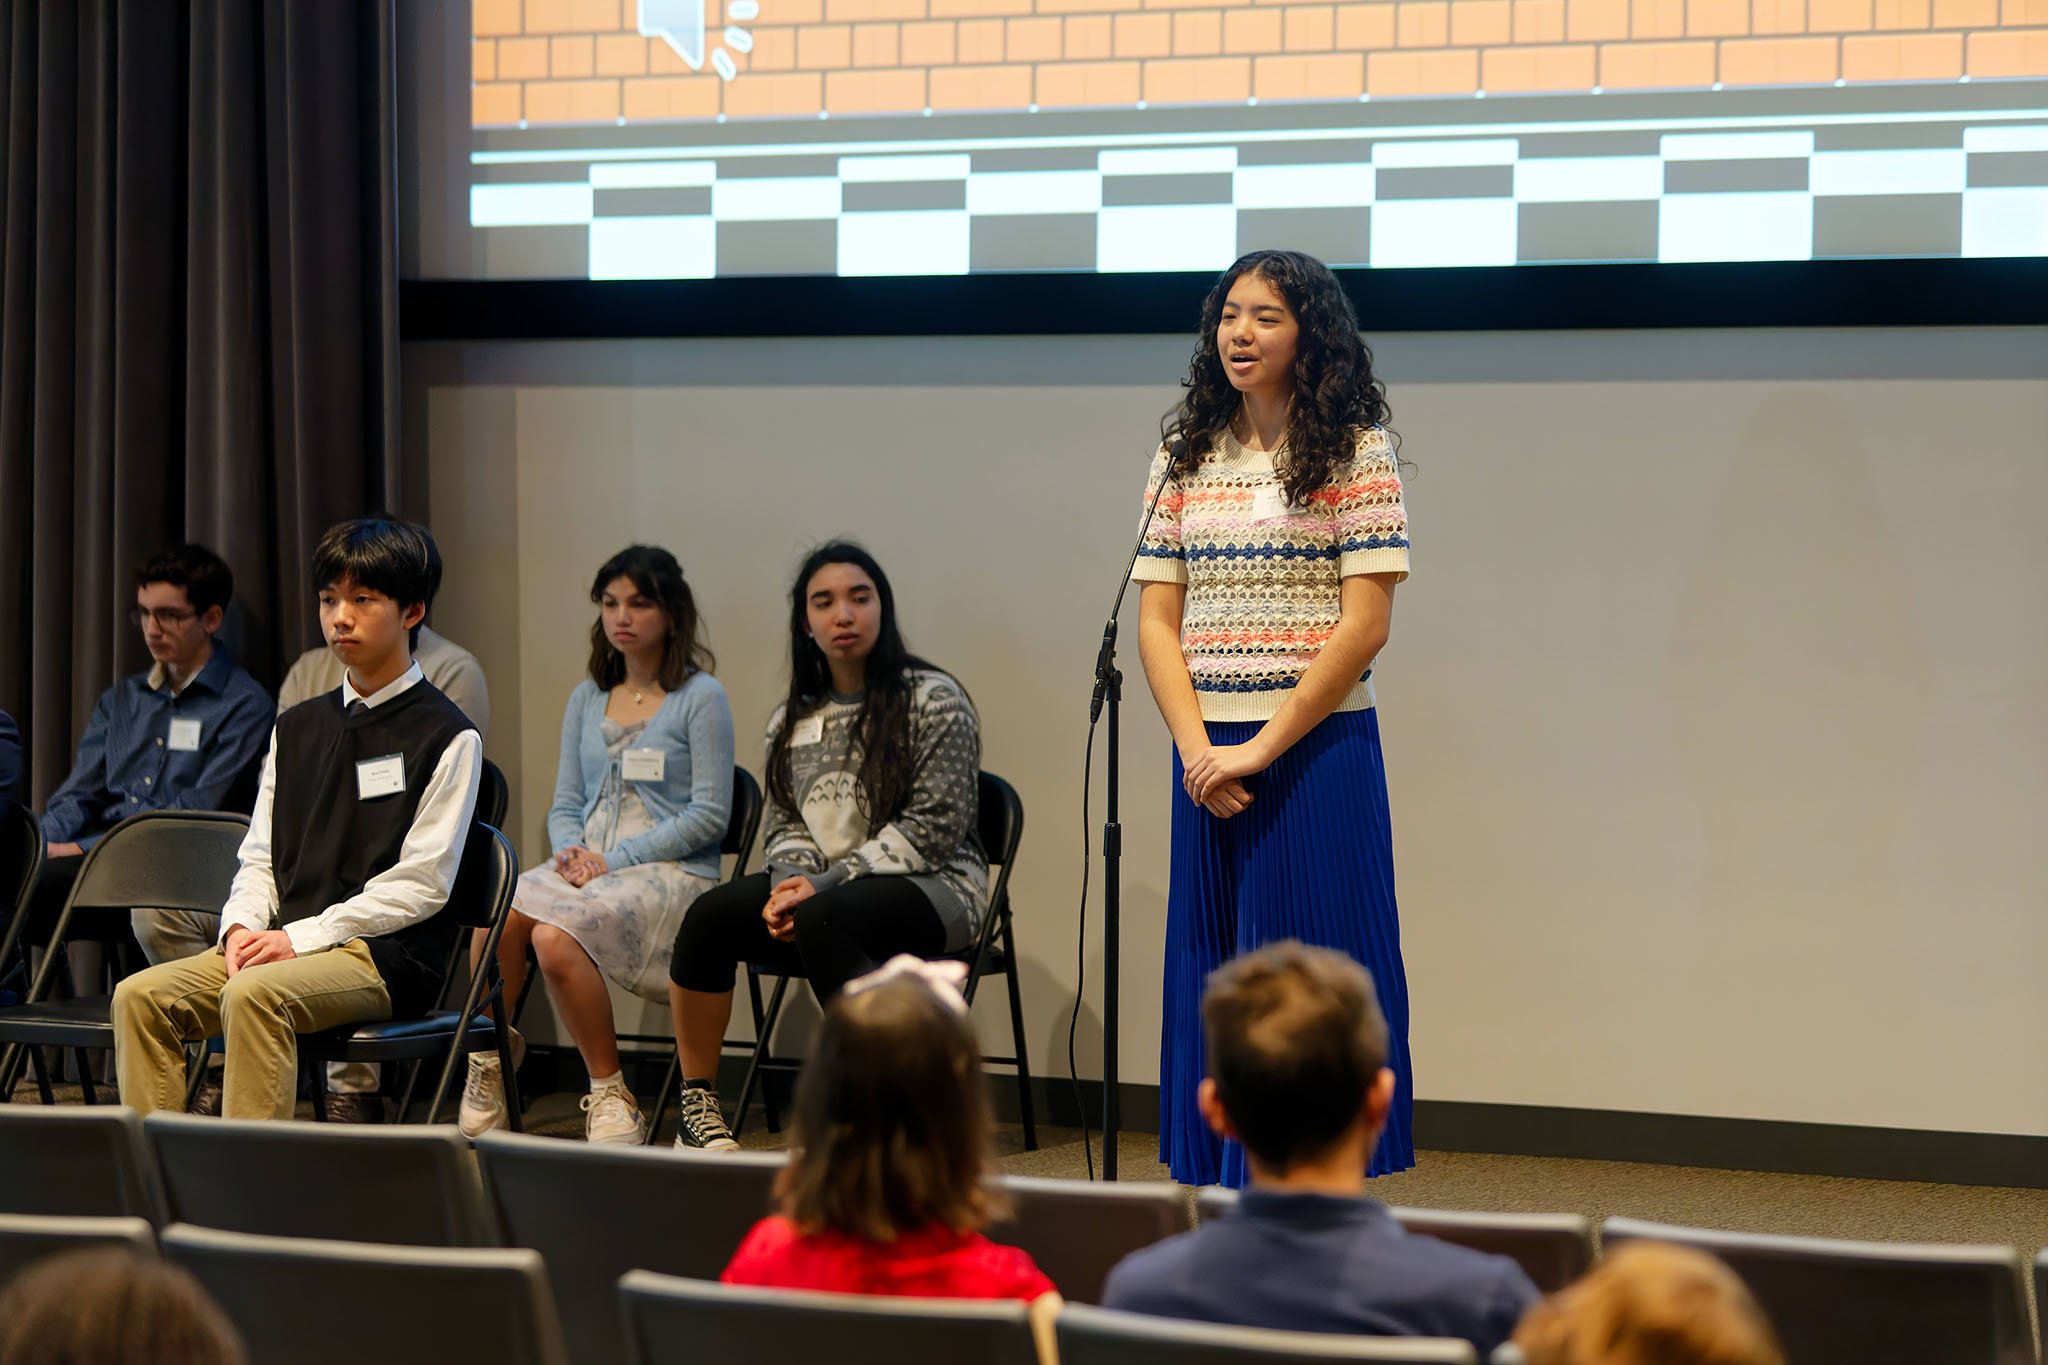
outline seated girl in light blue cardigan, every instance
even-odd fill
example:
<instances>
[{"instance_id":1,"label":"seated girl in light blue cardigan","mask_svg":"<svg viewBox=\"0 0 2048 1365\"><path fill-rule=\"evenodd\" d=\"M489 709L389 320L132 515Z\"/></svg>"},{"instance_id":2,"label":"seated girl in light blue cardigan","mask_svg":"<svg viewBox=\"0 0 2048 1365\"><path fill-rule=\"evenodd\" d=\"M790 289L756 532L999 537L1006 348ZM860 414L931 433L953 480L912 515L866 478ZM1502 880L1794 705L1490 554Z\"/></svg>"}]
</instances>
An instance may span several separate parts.
<instances>
[{"instance_id":1,"label":"seated girl in light blue cardigan","mask_svg":"<svg viewBox=\"0 0 2048 1365\"><path fill-rule=\"evenodd\" d=\"M666 1001L670 952L684 911L718 877L720 847L731 809L734 746L731 710L701 638L693 597L675 558L664 549L635 545L613 557L597 573L590 595L601 611L592 631L590 677L576 685L565 710L557 782L546 825L554 855L521 875L498 952L509 999L516 999L525 979L528 943L539 961L556 1012L577 1046L591 1078L591 1093L583 1100L589 1141L637 1144L645 1133L636 1101L622 1079L607 978L651 1001ZM460 1114L463 1133L473 1137L507 1122L502 1079L496 1053L473 1054Z\"/></svg>"}]
</instances>

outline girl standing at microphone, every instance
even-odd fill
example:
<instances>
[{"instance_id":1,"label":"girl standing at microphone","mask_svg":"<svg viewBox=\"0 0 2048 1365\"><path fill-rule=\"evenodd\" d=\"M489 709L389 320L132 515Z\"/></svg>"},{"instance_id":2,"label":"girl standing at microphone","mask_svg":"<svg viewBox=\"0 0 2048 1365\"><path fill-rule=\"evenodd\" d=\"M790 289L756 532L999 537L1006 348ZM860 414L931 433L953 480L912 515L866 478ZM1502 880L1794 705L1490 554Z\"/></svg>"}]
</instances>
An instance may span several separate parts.
<instances>
[{"instance_id":1,"label":"girl standing at microphone","mask_svg":"<svg viewBox=\"0 0 2048 1365\"><path fill-rule=\"evenodd\" d=\"M1145 494L1165 485L1132 574L1141 583L1140 650L1146 678L1175 744L1161 1072L1161 1158L1181 1183L1242 1185L1245 1165L1239 1144L1215 1139L1196 1106L1204 1065L1199 1004L1208 973L1237 954L1288 937L1345 952L1370 970L1389 1026L1397 1093L1368 1175L1404 1170L1413 1164L1407 994L1399 940L1387 791L1369 670L1388 637L1394 586L1408 575L1409 544L1396 449L1383 424L1389 412L1350 302L1327 267L1299 252L1259 251L1234 262L1207 296L1183 400L1161 423L1168 438L1155 456Z\"/></svg>"}]
</instances>

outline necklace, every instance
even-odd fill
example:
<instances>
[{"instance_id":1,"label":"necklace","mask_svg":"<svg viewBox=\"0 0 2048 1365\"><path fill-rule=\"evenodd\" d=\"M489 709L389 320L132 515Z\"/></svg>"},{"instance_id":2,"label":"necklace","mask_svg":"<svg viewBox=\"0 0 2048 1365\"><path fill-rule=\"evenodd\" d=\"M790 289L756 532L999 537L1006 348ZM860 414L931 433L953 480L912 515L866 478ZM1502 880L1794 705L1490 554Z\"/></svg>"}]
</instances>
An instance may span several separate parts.
<instances>
[{"instance_id":1,"label":"necklace","mask_svg":"<svg viewBox=\"0 0 2048 1365\"><path fill-rule=\"evenodd\" d=\"M644 696L641 691L635 690L632 694L632 699L635 704L639 704L643 702Z\"/></svg>"}]
</instances>

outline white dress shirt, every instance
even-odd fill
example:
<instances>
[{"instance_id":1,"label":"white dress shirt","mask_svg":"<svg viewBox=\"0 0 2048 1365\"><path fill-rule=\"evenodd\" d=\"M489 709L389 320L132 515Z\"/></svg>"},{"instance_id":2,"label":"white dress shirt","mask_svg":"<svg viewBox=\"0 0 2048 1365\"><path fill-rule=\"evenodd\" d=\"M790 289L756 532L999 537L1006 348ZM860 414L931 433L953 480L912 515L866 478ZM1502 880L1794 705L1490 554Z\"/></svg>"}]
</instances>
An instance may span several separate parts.
<instances>
[{"instance_id":1,"label":"white dress shirt","mask_svg":"<svg viewBox=\"0 0 2048 1365\"><path fill-rule=\"evenodd\" d=\"M395 863L369 879L358 893L315 915L284 926L295 954L302 955L341 945L356 938L387 935L439 912L448 899L473 817L482 740L473 727L457 734L447 745L432 772ZM273 928L280 900L272 863L271 843L277 736L274 728L249 829L239 853L240 865L222 913L221 942L237 924L254 932ZM341 684L343 710L360 699L371 709L391 700L424 679L417 662L396 680L368 697L358 693L346 672Z\"/></svg>"}]
</instances>

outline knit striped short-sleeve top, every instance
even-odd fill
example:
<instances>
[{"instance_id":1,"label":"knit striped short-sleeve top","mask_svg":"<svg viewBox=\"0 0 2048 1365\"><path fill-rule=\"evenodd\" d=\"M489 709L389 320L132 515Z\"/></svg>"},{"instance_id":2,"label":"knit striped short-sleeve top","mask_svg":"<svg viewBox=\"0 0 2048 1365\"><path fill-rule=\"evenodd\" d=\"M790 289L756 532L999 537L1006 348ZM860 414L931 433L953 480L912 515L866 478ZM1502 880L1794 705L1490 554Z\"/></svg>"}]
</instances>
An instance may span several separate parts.
<instances>
[{"instance_id":1,"label":"knit striped short-sleeve top","mask_svg":"<svg viewBox=\"0 0 2048 1365\"><path fill-rule=\"evenodd\" d=\"M1288 506L1272 453L1248 450L1226 431L1191 471L1184 470L1167 481L1132 574L1134 580L1186 583L1188 589L1182 622L1181 647L1205 721L1262 721L1272 718L1332 634L1340 618L1341 580L1349 576L1409 572L1409 539L1397 457L1387 433L1376 427L1361 432L1353 457L1301 506ZM1362 678L1336 709L1361 710L1374 704L1370 683ZM1169 459L1163 445L1154 457L1145 490L1148 500Z\"/></svg>"}]
</instances>

